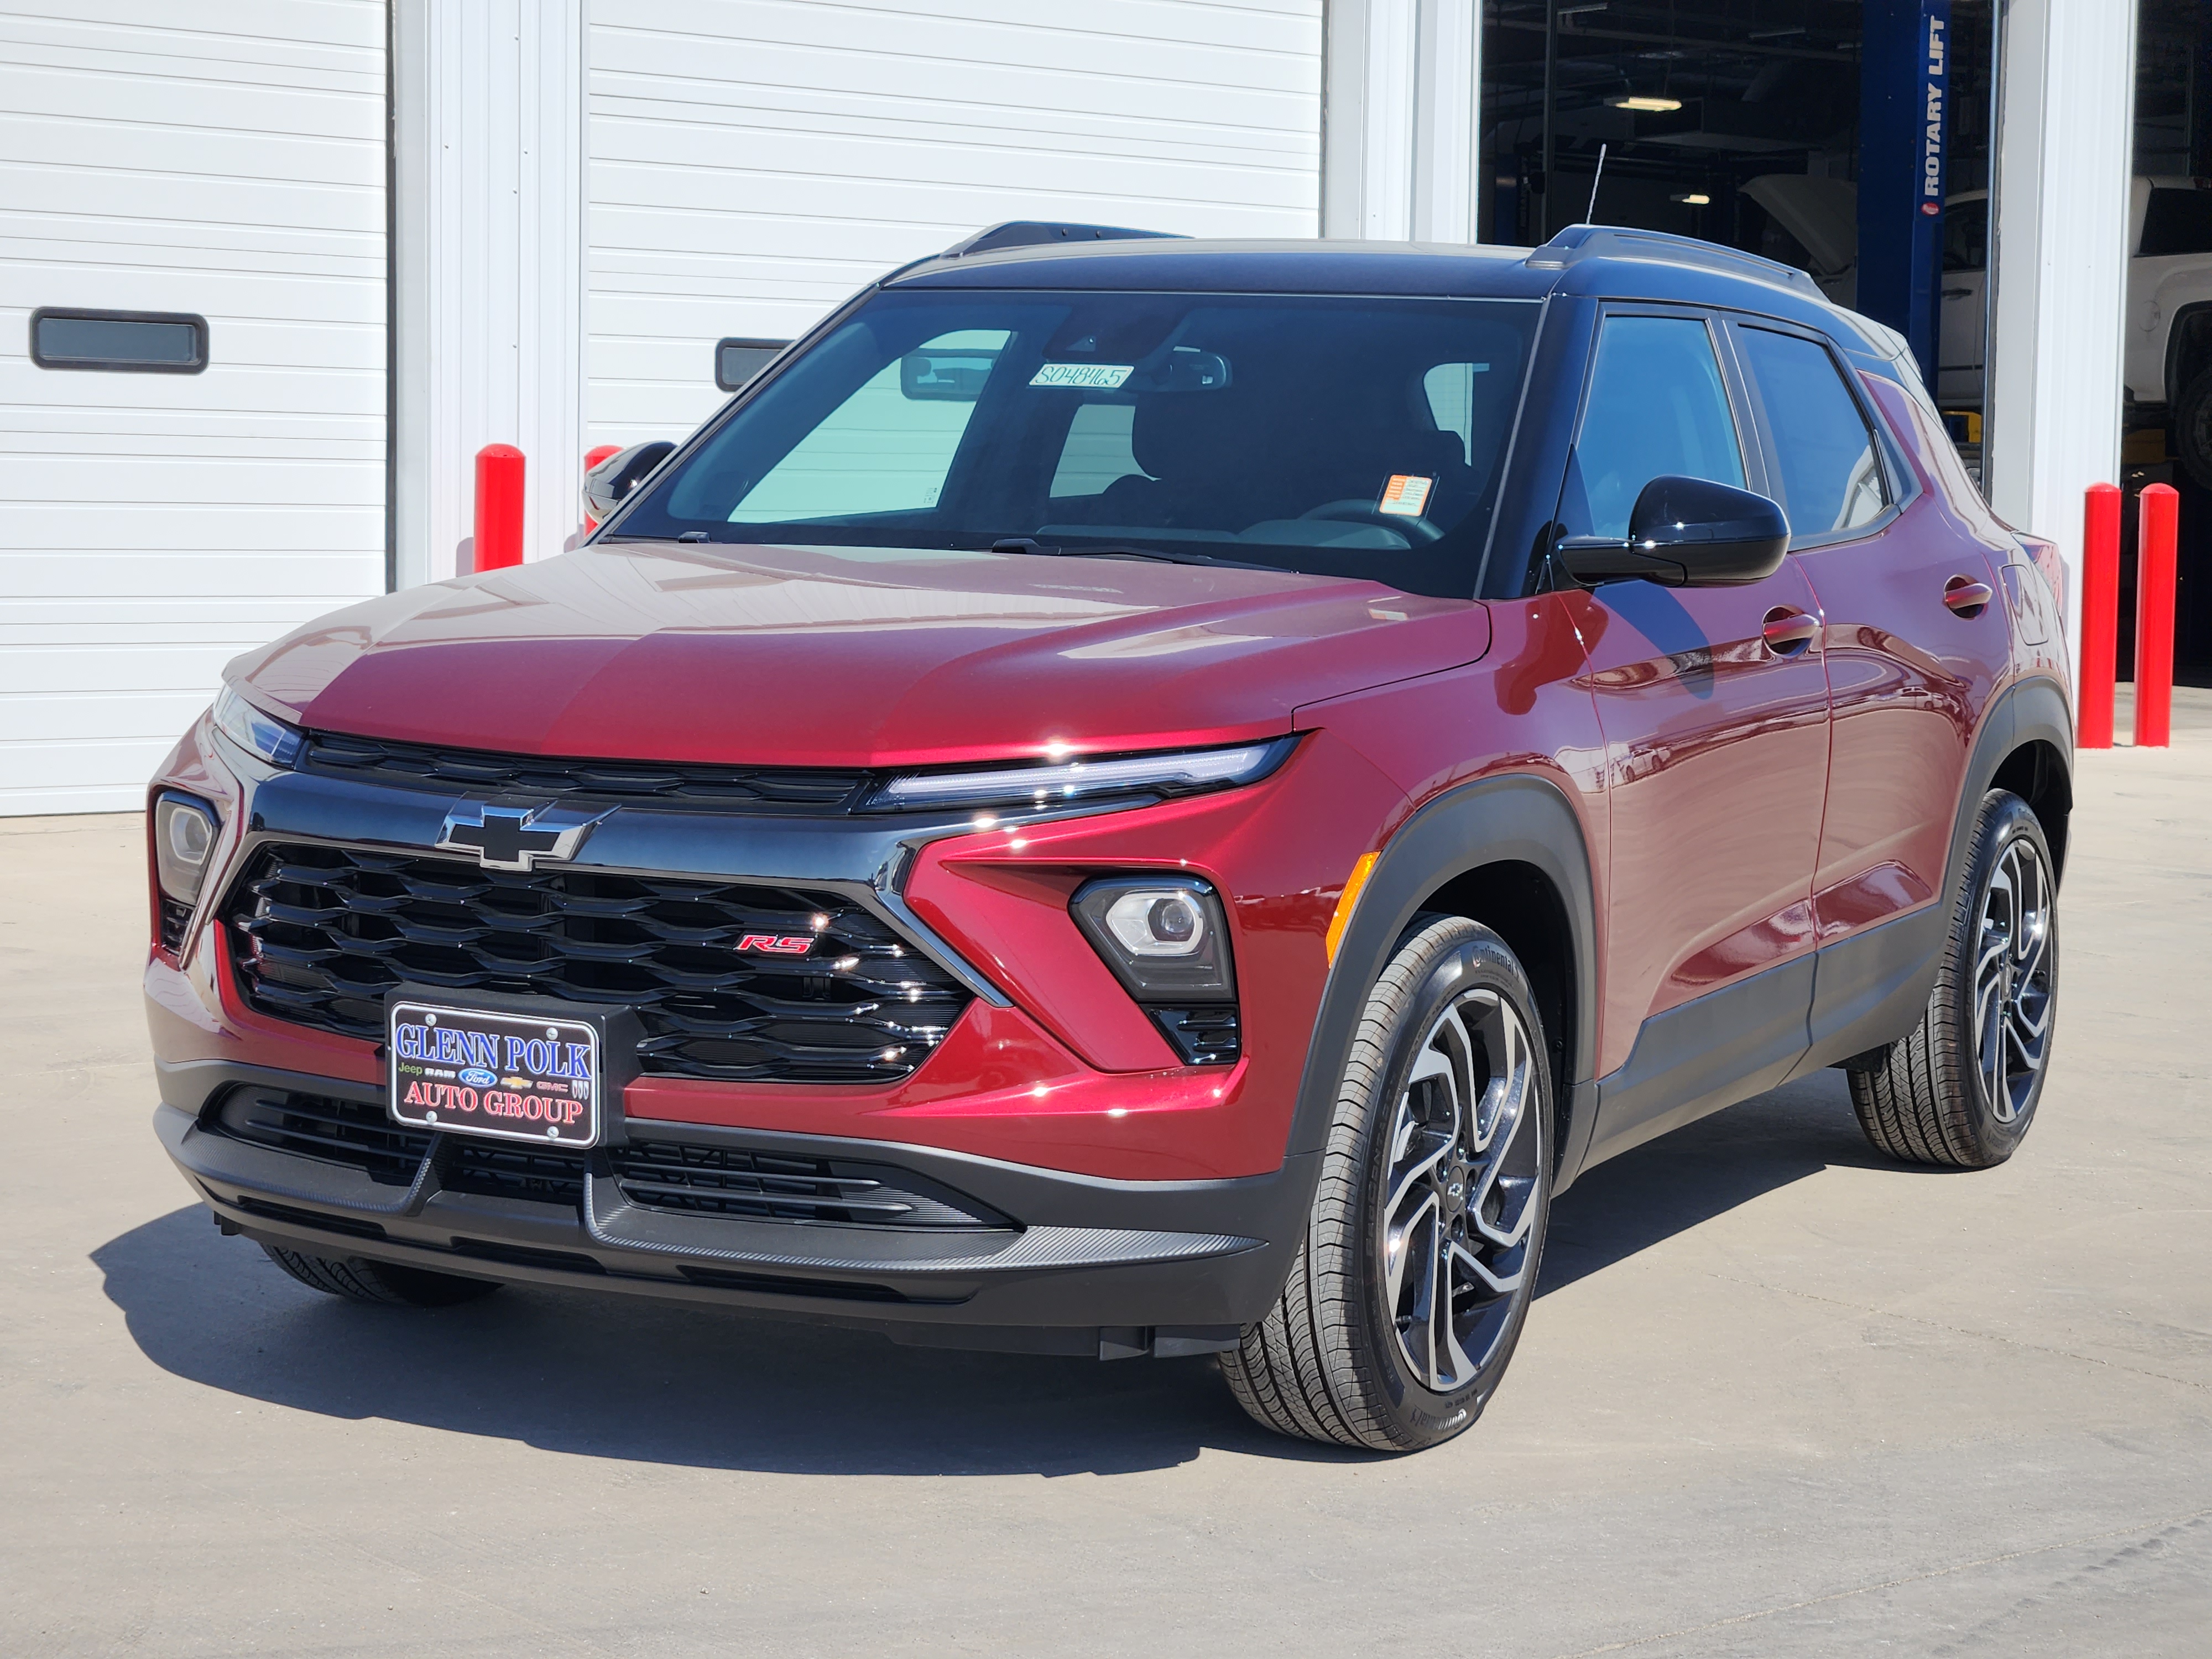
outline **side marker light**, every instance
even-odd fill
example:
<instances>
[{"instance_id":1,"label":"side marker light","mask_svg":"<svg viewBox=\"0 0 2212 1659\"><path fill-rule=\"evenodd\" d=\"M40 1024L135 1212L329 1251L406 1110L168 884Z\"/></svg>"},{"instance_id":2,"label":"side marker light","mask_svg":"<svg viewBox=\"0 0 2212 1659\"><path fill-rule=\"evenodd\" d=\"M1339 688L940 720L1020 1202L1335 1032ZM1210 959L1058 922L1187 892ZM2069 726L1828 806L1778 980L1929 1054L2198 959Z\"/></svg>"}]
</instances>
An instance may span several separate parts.
<instances>
[{"instance_id":1,"label":"side marker light","mask_svg":"<svg viewBox=\"0 0 2212 1659\"><path fill-rule=\"evenodd\" d=\"M1360 894L1370 876L1378 857L1377 853L1371 851L1360 855L1348 876L1329 922L1325 937L1327 957L1332 964Z\"/></svg>"}]
</instances>

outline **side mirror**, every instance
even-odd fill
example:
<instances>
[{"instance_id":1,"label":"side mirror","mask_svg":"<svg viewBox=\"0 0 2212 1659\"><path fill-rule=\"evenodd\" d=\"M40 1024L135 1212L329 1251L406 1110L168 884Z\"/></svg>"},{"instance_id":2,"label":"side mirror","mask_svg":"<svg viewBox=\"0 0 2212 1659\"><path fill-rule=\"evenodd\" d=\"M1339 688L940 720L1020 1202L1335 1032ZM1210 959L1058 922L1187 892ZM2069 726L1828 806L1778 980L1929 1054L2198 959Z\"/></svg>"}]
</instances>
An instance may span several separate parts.
<instances>
[{"instance_id":1,"label":"side mirror","mask_svg":"<svg viewBox=\"0 0 2212 1659\"><path fill-rule=\"evenodd\" d=\"M593 526L605 522L625 497L677 447L669 441L654 441L622 449L586 471L581 492L585 515Z\"/></svg>"},{"instance_id":2,"label":"side mirror","mask_svg":"<svg viewBox=\"0 0 2212 1659\"><path fill-rule=\"evenodd\" d=\"M1756 493L1713 482L1677 476L1662 476L1648 483L1632 509L1627 540L1591 537L1569 538L1559 544L1555 554L1566 571L1584 585L1638 578L1669 586L1745 585L1762 580L1779 569L1791 532L1780 504Z\"/></svg>"}]
</instances>

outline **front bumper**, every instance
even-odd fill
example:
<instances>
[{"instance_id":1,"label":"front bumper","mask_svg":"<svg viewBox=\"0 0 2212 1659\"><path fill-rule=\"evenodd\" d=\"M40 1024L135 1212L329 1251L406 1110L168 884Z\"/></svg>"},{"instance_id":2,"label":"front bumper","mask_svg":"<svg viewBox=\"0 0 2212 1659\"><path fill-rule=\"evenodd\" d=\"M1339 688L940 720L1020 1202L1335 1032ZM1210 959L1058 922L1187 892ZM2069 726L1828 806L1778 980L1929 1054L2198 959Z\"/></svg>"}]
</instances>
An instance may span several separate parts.
<instances>
[{"instance_id":1,"label":"front bumper","mask_svg":"<svg viewBox=\"0 0 2212 1659\"><path fill-rule=\"evenodd\" d=\"M874 1158L974 1200L1008 1224L975 1228L869 1226L673 1212L628 1201L603 1150L594 1153L573 1203L452 1189L441 1177L454 1137L435 1137L409 1184L378 1182L362 1170L234 1138L222 1129L219 1105L237 1087L288 1089L374 1105L380 1091L344 1080L206 1064L165 1068L155 1131L181 1172L226 1231L310 1254L391 1261L472 1277L654 1295L880 1331L900 1341L1111 1358L1147 1352L1164 1357L1227 1349L1279 1291L1311 1196L1311 1158L1292 1158L1273 1174L1237 1179L1176 1182L1106 1180L896 1143L630 1121L628 1139L799 1158Z\"/></svg>"}]
</instances>

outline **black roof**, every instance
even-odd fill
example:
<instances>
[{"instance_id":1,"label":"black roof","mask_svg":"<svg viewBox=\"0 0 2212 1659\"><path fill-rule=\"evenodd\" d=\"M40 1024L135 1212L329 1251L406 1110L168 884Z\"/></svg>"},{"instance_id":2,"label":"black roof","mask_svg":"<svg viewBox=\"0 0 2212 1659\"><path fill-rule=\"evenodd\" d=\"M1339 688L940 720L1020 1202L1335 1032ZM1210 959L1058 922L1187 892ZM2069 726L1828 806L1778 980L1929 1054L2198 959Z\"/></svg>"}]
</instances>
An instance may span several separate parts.
<instances>
[{"instance_id":1,"label":"black roof","mask_svg":"<svg viewBox=\"0 0 2212 1659\"><path fill-rule=\"evenodd\" d=\"M1887 356L1885 348L1855 326L1859 319L1830 304L1804 272L1747 253L1692 239L1627 227L1573 226L1539 249L1480 245L1297 240L1249 240L1162 238L1123 231L1106 240L1063 238L969 252L981 237L895 272L884 283L900 288L1251 293L1541 300L1557 294L1714 305L1782 317L1835 334L1861 333L1866 350Z\"/></svg>"}]
</instances>

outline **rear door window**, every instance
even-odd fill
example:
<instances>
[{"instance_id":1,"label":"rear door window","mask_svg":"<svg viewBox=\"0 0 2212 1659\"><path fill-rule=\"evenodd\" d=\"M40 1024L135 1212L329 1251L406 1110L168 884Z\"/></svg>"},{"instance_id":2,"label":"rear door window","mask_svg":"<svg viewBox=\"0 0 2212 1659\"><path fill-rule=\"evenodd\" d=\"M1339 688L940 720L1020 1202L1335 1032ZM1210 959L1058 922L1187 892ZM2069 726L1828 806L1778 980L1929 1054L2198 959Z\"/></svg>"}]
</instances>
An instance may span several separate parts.
<instances>
[{"instance_id":1,"label":"rear door window","mask_svg":"<svg viewBox=\"0 0 2212 1659\"><path fill-rule=\"evenodd\" d=\"M1735 333L1757 392L1767 429L1769 475L1790 521L1794 545L1850 533L1868 525L1886 509L1889 498L1873 434L1831 352L1817 340L1745 324Z\"/></svg>"},{"instance_id":2,"label":"rear door window","mask_svg":"<svg viewBox=\"0 0 2212 1659\"><path fill-rule=\"evenodd\" d=\"M1603 319L1560 517L1570 533L1626 538L1633 503L1646 484L1661 476L1683 476L1745 488L1746 476L1740 438L1708 325L1701 317L1615 314Z\"/></svg>"}]
</instances>

